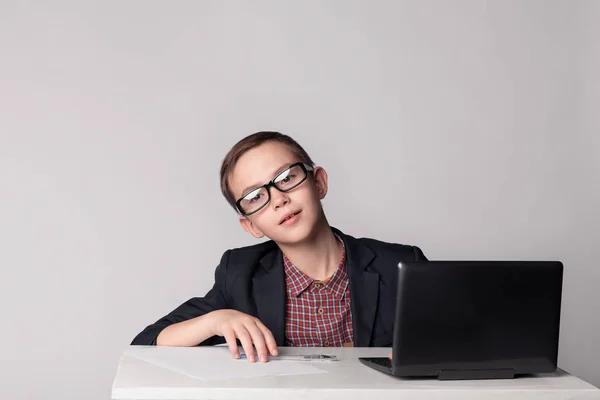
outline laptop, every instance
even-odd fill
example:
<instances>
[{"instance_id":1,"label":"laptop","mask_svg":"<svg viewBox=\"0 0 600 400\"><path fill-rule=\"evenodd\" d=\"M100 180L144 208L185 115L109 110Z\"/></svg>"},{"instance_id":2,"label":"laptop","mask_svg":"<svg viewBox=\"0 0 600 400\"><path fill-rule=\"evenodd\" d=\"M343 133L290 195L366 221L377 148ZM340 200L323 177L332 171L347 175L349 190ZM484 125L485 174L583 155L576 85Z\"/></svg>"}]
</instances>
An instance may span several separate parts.
<instances>
[{"instance_id":1,"label":"laptop","mask_svg":"<svg viewBox=\"0 0 600 400\"><path fill-rule=\"evenodd\" d=\"M392 357L359 358L360 362L381 372L400 377L435 377L440 380L471 379L500 379L513 378L518 375L556 372L557 365L563 269L562 262L546 261L424 261L415 263L400 263L399 270Z\"/></svg>"}]
</instances>

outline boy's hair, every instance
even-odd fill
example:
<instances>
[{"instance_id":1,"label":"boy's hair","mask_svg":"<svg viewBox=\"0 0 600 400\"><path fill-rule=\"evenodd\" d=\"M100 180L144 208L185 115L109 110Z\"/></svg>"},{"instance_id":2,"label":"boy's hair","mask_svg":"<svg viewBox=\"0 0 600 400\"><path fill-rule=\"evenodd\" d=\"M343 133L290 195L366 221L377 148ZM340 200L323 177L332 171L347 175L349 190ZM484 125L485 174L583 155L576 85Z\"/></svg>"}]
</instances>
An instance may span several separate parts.
<instances>
[{"instance_id":1,"label":"boy's hair","mask_svg":"<svg viewBox=\"0 0 600 400\"><path fill-rule=\"evenodd\" d=\"M224 159L220 171L220 182L221 190L223 195L231 206L236 209L236 199L231 192L229 181L232 172L239 158L248 151L270 141L275 141L285 144L295 154L299 161L311 166L315 165L310 157L304 149L293 139L289 136L278 132L268 131L261 131L250 135L244 138L235 144L227 154Z\"/></svg>"}]
</instances>

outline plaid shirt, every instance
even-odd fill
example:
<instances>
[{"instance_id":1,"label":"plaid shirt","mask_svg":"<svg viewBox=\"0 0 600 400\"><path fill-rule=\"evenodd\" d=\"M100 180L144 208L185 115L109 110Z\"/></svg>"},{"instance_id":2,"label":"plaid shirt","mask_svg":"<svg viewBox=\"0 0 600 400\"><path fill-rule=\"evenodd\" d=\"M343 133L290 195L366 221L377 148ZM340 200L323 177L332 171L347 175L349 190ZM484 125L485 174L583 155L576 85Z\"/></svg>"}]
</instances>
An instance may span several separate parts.
<instances>
[{"instance_id":1,"label":"plaid shirt","mask_svg":"<svg viewBox=\"0 0 600 400\"><path fill-rule=\"evenodd\" d=\"M353 330L350 303L350 291L344 252L337 270L328 280L323 282L314 280L297 269L284 254L284 267L286 279L286 292L287 296L286 315L286 346L307 347L339 347L353 345Z\"/></svg>"}]
</instances>

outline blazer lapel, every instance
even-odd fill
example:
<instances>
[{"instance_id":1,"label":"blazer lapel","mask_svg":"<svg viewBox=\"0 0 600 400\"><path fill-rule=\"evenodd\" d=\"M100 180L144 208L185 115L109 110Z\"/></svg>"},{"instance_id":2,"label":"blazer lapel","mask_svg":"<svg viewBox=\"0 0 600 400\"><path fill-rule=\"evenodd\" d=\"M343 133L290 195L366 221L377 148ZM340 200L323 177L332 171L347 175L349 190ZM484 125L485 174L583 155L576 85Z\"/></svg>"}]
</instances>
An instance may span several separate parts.
<instances>
[{"instance_id":1,"label":"blazer lapel","mask_svg":"<svg viewBox=\"0 0 600 400\"><path fill-rule=\"evenodd\" d=\"M368 347L371 342L371 338L378 304L379 286L379 273L368 271L367 268L370 264L375 256L372 250L354 238L345 235L334 227L334 231L343 239L345 248L351 296L351 309L354 333L354 345L357 347Z\"/></svg>"},{"instance_id":2,"label":"blazer lapel","mask_svg":"<svg viewBox=\"0 0 600 400\"><path fill-rule=\"evenodd\" d=\"M278 346L285 346L285 281L283 263L283 255L278 248L273 251L266 254L260 261L263 269L253 278L254 290L253 294L257 308L257 316L271 331Z\"/></svg>"}]
</instances>

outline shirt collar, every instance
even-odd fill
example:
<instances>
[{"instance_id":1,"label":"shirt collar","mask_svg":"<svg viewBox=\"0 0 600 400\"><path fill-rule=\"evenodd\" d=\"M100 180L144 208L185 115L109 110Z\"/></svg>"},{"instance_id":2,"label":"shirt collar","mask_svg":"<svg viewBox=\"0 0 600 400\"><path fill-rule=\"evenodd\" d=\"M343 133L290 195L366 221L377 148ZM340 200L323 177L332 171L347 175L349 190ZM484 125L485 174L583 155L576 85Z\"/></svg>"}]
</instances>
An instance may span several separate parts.
<instances>
[{"instance_id":1,"label":"shirt collar","mask_svg":"<svg viewBox=\"0 0 600 400\"><path fill-rule=\"evenodd\" d=\"M284 267L286 278L286 289L288 296L297 297L312 286L312 290L318 290L313 284L322 284L322 290L330 290L334 296L341 299L345 293L348 283L348 277L346 269L346 256L345 247L342 240L336 234L336 238L342 243L343 249L342 256L336 271L327 281L323 282L316 281L309 277L292 264L290 260L283 254Z\"/></svg>"}]
</instances>

